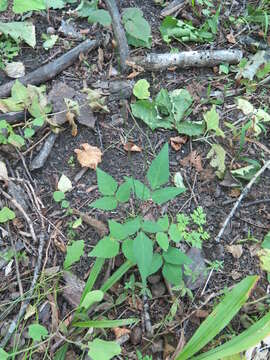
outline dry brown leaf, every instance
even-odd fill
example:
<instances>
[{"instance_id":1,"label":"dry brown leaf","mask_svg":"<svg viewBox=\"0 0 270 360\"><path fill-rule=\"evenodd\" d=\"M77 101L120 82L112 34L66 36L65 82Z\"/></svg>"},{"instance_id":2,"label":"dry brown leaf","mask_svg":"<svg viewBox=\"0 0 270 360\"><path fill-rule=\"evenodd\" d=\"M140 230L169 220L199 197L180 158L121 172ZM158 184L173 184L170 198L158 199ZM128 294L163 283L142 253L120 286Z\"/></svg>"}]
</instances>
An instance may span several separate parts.
<instances>
[{"instance_id":1,"label":"dry brown leaf","mask_svg":"<svg viewBox=\"0 0 270 360\"><path fill-rule=\"evenodd\" d=\"M227 245L226 248L228 252L232 254L233 257L238 259L239 258L242 256L243 250L242 245Z\"/></svg>"},{"instance_id":2,"label":"dry brown leaf","mask_svg":"<svg viewBox=\"0 0 270 360\"><path fill-rule=\"evenodd\" d=\"M117 327L112 329L115 335L116 339L117 339L126 334L130 334L131 331L129 329Z\"/></svg>"},{"instance_id":3,"label":"dry brown leaf","mask_svg":"<svg viewBox=\"0 0 270 360\"><path fill-rule=\"evenodd\" d=\"M127 79L133 79L138 76L141 72L140 72L133 70L132 73L130 73L127 77Z\"/></svg>"},{"instance_id":4,"label":"dry brown leaf","mask_svg":"<svg viewBox=\"0 0 270 360\"><path fill-rule=\"evenodd\" d=\"M226 37L229 43L234 44L236 44L236 40L233 34L231 33L226 36Z\"/></svg>"},{"instance_id":5,"label":"dry brown leaf","mask_svg":"<svg viewBox=\"0 0 270 360\"><path fill-rule=\"evenodd\" d=\"M198 172L202 172L203 170L201 162L201 157L197 152L196 150L192 151L191 151L189 155L184 158L185 159L180 160L180 163L184 166L188 166L186 165L190 164L195 167L195 168Z\"/></svg>"},{"instance_id":6,"label":"dry brown leaf","mask_svg":"<svg viewBox=\"0 0 270 360\"><path fill-rule=\"evenodd\" d=\"M104 63L104 53L102 49L102 48L99 47L98 50L98 67L100 71L102 71Z\"/></svg>"},{"instance_id":7,"label":"dry brown leaf","mask_svg":"<svg viewBox=\"0 0 270 360\"><path fill-rule=\"evenodd\" d=\"M143 305L141 300L136 296L135 299L135 301L133 301L132 297L128 297L128 303L130 307L131 308L136 310L140 310L140 312L143 308Z\"/></svg>"},{"instance_id":8,"label":"dry brown leaf","mask_svg":"<svg viewBox=\"0 0 270 360\"><path fill-rule=\"evenodd\" d=\"M74 119L75 119L75 114L69 111L66 113L66 117L69 123L72 128L72 136L77 136L77 132L78 132L77 126Z\"/></svg>"},{"instance_id":9,"label":"dry brown leaf","mask_svg":"<svg viewBox=\"0 0 270 360\"><path fill-rule=\"evenodd\" d=\"M176 151L179 151L181 149L182 145L186 143L188 138L187 136L178 136L174 137L171 137L170 140L170 144L172 148Z\"/></svg>"},{"instance_id":10,"label":"dry brown leaf","mask_svg":"<svg viewBox=\"0 0 270 360\"><path fill-rule=\"evenodd\" d=\"M209 314L209 312L205 310L198 309L197 311L196 309L195 315L196 317L201 318L206 318Z\"/></svg>"},{"instance_id":11,"label":"dry brown leaf","mask_svg":"<svg viewBox=\"0 0 270 360\"><path fill-rule=\"evenodd\" d=\"M101 159L102 153L98 147L92 146L87 143L84 143L80 145L83 149L84 150L79 149L75 149L74 151L77 155L77 159L81 166L84 167L88 167L92 169L96 170L97 166L101 161Z\"/></svg>"},{"instance_id":12,"label":"dry brown leaf","mask_svg":"<svg viewBox=\"0 0 270 360\"><path fill-rule=\"evenodd\" d=\"M128 142L124 144L124 150L128 152L141 152L142 150L141 148L132 142Z\"/></svg>"},{"instance_id":13,"label":"dry brown leaf","mask_svg":"<svg viewBox=\"0 0 270 360\"><path fill-rule=\"evenodd\" d=\"M239 188L235 188L233 189L232 189L229 195L230 195L230 197L234 198L238 197L237 198L240 196L241 192Z\"/></svg>"}]
</instances>

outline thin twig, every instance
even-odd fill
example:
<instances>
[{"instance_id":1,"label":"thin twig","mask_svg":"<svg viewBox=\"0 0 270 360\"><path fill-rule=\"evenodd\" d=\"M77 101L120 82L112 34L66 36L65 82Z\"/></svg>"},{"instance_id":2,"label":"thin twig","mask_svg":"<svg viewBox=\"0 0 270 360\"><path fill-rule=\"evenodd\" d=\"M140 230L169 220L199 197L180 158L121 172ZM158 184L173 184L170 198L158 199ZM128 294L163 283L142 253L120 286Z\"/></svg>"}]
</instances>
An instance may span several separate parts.
<instances>
[{"instance_id":1,"label":"thin twig","mask_svg":"<svg viewBox=\"0 0 270 360\"><path fill-rule=\"evenodd\" d=\"M239 206L244 197L245 197L250 190L252 186L256 181L270 165L270 160L267 160L264 165L254 176L246 186L242 192L238 199L234 205L231 211L227 217L224 223L215 240L217 241L215 242L220 242L220 240L228 224L231 220Z\"/></svg>"}]
</instances>

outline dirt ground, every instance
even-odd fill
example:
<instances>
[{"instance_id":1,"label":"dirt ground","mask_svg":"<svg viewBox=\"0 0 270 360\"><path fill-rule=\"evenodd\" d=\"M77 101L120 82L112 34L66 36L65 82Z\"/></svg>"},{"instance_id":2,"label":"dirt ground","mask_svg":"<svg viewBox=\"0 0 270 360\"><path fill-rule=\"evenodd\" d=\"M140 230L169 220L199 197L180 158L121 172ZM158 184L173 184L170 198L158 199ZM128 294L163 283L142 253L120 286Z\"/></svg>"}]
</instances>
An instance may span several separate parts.
<instances>
[{"instance_id":1,"label":"dirt ground","mask_svg":"<svg viewBox=\"0 0 270 360\"><path fill-rule=\"evenodd\" d=\"M149 300L151 323L155 330L153 339L144 334L139 342L129 340L123 346L124 359L135 359L136 350L152 355L153 359L164 359L174 351L183 331L186 342L203 319L193 313L210 295L215 294L239 281L247 275L254 274L260 275L260 281L251 298L258 298L267 294L268 284L265 274L261 271L258 258L255 254L256 247L268 231L270 224L269 206L270 170L266 170L245 198L242 205L227 228L220 242L216 243L215 239L240 192L233 190L230 183L217 178L207 159L211 140L203 137L190 139L177 152L170 146L170 171L172 175L181 170L188 190L165 207L156 209L159 214L166 211L174 218L180 211L189 214L198 206L203 206L207 219L206 229L211 238L203 243L203 256L208 262L223 261L223 267L213 273L202 296L202 287L193 291L194 298L179 297L180 305L173 320L164 322L173 302L161 275L157 280L163 291ZM96 124L93 130L79 124L77 137L72 136L70 128L67 124L57 138L48 160L42 168L31 172L32 182L26 172L31 160L41 150L42 142L24 156L25 167L16 151L8 155L0 150L0 159L4 159L13 176L31 181L38 196L45 206L42 210L47 231L46 254L43 258L45 268L59 266L61 270L65 255L64 250L70 238L70 222L74 215L67 216L54 201L52 196L61 174L65 174L72 182L81 169L74 152L82 143L88 143L101 149L103 154L100 168L108 172L119 182L126 176L133 176L142 180L151 161L165 143L170 142L170 138L178 135L176 131L160 130L151 131L140 119L135 123L128 110L132 99L109 102L109 114L96 113ZM187 88L194 97L193 112L189 118L200 121L202 114L211 107L202 101L207 95L208 87L211 82L211 91L223 90L226 85L231 84L230 89L238 89L233 74L219 75L213 68L203 69L190 68L145 73L134 79L147 78L150 84L153 97L163 87L168 89ZM90 88L99 80L104 81L121 79L118 69L115 51L110 40L104 51L104 65L98 69L98 52L94 50L46 84L48 92L55 82L62 81L79 92L85 82ZM41 35L48 27L59 28L62 19L68 20L70 16L65 8L62 12L51 10L49 14L36 14L32 16L37 32L37 45L34 50L22 45L18 59L24 62L27 73L39 67L45 62L66 52L63 40L47 52L42 47ZM125 209L115 212L103 212L90 209L89 204L99 197L95 172L89 169L80 179L67 197L72 208L89 214L106 223L111 218L121 221ZM0 286L0 313L5 314L0 321L0 340L19 308L14 300L19 293L15 268L6 276L4 267L0 271L2 279ZM134 7L140 8L151 25L153 40L152 52L166 52L171 49L162 41L159 30L161 7L150 1L123 0L118 2L119 8ZM73 272L82 280L86 280L94 260L86 256L99 239L99 235L90 227L85 224L75 231L75 239L85 239L85 254L73 268ZM37 245L26 239L19 233L13 235L15 241L22 241L27 260L20 262L20 273L24 291L28 290L37 255ZM179 50L196 49L242 48L239 42L232 46L226 39L230 29L224 27L221 20L219 34L215 43L202 45L173 43ZM124 311L126 317L142 317L142 311L139 295L136 307L126 301L108 312L109 318L114 319L120 317ZM230 135L219 141L227 152L226 165L228 169L243 166L238 162L233 162L238 148L237 141ZM239 114L231 109L235 97L228 97L218 107L223 130L225 121L236 120ZM90 25L84 20L74 18L74 25L78 30L89 28L89 38L94 38L101 31L111 39L112 32L97 25ZM270 156L255 143L246 141L242 155L259 161ZM269 107L269 88L266 87L246 96L254 106ZM133 272L139 281L139 272L132 270L109 292L108 299L116 299L123 291L123 287ZM183 166L180 162L194 150L201 159L203 171L199 171L190 164ZM59 294L56 305L59 319L65 317L72 308L65 297ZM233 2L229 1L223 3L222 13L231 8L231 15L236 17L243 11L244 1ZM38 142L48 131L49 127L43 127L33 139L28 141L24 151ZM131 141L143 150L138 153L128 153L122 148L125 141ZM236 259L228 250L227 245L242 244L243 254ZM50 300L44 289L40 289L39 309ZM246 327L240 316L232 324L235 333ZM79 359L80 354L77 348L70 348L68 359ZM38 236L40 225L31 209L29 213ZM268 147L269 128L259 139L260 143ZM8 238L0 239L0 252L10 247ZM217 300L215 296L203 309L209 313ZM2 20L10 21L17 17L11 13L1 14ZM61 235L53 238L47 246L56 226L61 229ZM122 264L123 260L119 255L112 266L114 270ZM44 316L42 324L50 324L50 308ZM9 81L4 72L0 71L0 85ZM19 217L20 230L28 232L26 223ZM114 77L108 78L110 65L118 71ZM144 49L132 49L132 55L146 53ZM32 355L33 359L51 358L39 353ZM76 41L65 39L71 47L78 45ZM47 289L47 294L54 295L51 282ZM269 200L258 204L248 204L259 199ZM118 117L122 120L115 126L113 120ZM228 331L223 331L224 339L229 337ZM0 204L6 204L5 199L0 196ZM237 27L233 33L243 30ZM157 332L154 326L163 322L163 326L157 325ZM113 340L113 334L109 332L108 336Z\"/></svg>"}]
</instances>

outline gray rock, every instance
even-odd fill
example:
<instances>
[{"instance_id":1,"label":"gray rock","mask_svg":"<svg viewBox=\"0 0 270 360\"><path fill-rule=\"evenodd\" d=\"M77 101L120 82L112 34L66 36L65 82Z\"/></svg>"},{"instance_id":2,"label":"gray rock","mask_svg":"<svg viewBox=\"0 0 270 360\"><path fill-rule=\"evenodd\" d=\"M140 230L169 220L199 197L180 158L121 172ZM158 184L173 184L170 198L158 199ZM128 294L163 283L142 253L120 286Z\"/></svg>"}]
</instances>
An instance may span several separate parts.
<instances>
[{"instance_id":1,"label":"gray rock","mask_svg":"<svg viewBox=\"0 0 270 360\"><path fill-rule=\"evenodd\" d=\"M195 248L191 248L187 253L186 255L192 260L192 262L189 266L192 272L192 274L188 276L184 274L183 278L186 285L190 290L194 290L199 288L203 286L206 280L207 276L206 266L203 255L202 250Z\"/></svg>"}]
</instances>

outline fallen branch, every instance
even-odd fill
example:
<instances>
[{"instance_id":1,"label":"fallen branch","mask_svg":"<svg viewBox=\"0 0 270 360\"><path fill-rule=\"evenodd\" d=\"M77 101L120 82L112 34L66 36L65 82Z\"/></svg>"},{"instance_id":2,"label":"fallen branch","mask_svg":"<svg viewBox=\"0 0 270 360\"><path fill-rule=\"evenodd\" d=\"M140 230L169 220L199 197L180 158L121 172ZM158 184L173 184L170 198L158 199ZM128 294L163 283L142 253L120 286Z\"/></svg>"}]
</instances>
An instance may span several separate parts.
<instances>
[{"instance_id":1,"label":"fallen branch","mask_svg":"<svg viewBox=\"0 0 270 360\"><path fill-rule=\"evenodd\" d=\"M19 78L19 81L25 85L30 84L34 85L38 85L47 81L53 78L58 74L68 67L73 64L80 54L80 53L90 51L97 47L101 43L101 39L91 40L88 39L83 42L57 59L39 68L23 77ZM14 80L0 86L0 98L8 97L15 82Z\"/></svg>"},{"instance_id":2,"label":"fallen branch","mask_svg":"<svg viewBox=\"0 0 270 360\"><path fill-rule=\"evenodd\" d=\"M173 1L161 11L161 17L165 17L170 15L176 12L177 11L181 10L182 6L183 8L185 4L185 0L175 0Z\"/></svg>"},{"instance_id":3,"label":"fallen branch","mask_svg":"<svg viewBox=\"0 0 270 360\"><path fill-rule=\"evenodd\" d=\"M216 239L217 244L220 240L228 224L231 220L239 206L244 197L245 197L250 190L252 186L255 182L263 173L270 165L270 160L267 160L264 165L254 176L246 186L242 192L238 199L234 205L231 211L227 217L223 225L216 238Z\"/></svg>"},{"instance_id":4,"label":"fallen branch","mask_svg":"<svg viewBox=\"0 0 270 360\"><path fill-rule=\"evenodd\" d=\"M117 43L119 52L120 60L120 64L122 72L126 72L125 71L127 67L126 62L129 56L129 52L128 45L124 29L123 28L121 23L121 19L115 0L105 0L105 3L108 10L111 16L112 20L112 25L114 33Z\"/></svg>"},{"instance_id":5,"label":"fallen branch","mask_svg":"<svg viewBox=\"0 0 270 360\"><path fill-rule=\"evenodd\" d=\"M21 111L19 112L12 112L0 114L0 120L6 120L9 124L13 124L19 121L24 121L25 119L25 111Z\"/></svg>"},{"instance_id":6,"label":"fallen branch","mask_svg":"<svg viewBox=\"0 0 270 360\"><path fill-rule=\"evenodd\" d=\"M50 154L51 151L58 136L59 135L55 133L51 133L45 141L40 151L32 161L30 165L30 170L36 170L40 168L42 168Z\"/></svg>"},{"instance_id":7,"label":"fallen branch","mask_svg":"<svg viewBox=\"0 0 270 360\"><path fill-rule=\"evenodd\" d=\"M131 58L131 62L141 66L147 70L164 70L170 67L176 66L181 68L194 67L211 67L223 63L234 64L239 63L242 58L243 54L241 50L206 50L204 51L190 51L177 53L173 54L169 53L159 54L151 53L145 56L140 56Z\"/></svg>"}]
</instances>

